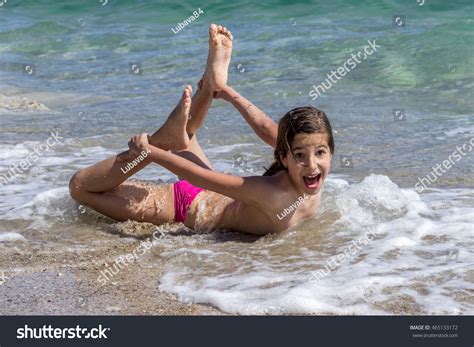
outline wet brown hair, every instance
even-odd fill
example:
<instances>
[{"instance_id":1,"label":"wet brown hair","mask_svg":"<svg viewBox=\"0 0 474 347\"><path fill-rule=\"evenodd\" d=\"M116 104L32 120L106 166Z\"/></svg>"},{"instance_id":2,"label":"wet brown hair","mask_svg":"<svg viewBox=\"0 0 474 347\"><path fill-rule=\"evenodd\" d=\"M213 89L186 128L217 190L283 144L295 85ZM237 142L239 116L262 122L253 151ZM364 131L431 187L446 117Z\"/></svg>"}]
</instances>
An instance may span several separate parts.
<instances>
[{"instance_id":1,"label":"wet brown hair","mask_svg":"<svg viewBox=\"0 0 474 347\"><path fill-rule=\"evenodd\" d=\"M278 128L277 143L274 152L274 158L275 160L262 176L271 176L280 171L286 171L287 169L281 161L280 156L285 156L289 153L291 153L293 141L297 134L313 134L320 133L327 134L328 144L331 154L334 154L335 147L332 129L329 120L324 112L312 106L306 107L299 107L292 110L285 114L279 121Z\"/></svg>"}]
</instances>

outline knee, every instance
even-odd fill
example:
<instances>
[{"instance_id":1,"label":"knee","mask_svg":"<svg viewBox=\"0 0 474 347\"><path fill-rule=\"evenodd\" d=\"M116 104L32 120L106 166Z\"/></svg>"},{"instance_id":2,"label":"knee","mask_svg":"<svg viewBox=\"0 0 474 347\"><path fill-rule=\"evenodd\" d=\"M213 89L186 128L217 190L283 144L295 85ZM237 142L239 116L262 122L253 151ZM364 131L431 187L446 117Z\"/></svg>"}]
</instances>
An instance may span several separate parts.
<instances>
[{"instance_id":1,"label":"knee","mask_svg":"<svg viewBox=\"0 0 474 347\"><path fill-rule=\"evenodd\" d=\"M69 191L70 195L75 201L80 202L84 202L85 196L87 192L83 185L83 173L81 169L74 174L70 180L69 185Z\"/></svg>"}]
</instances>

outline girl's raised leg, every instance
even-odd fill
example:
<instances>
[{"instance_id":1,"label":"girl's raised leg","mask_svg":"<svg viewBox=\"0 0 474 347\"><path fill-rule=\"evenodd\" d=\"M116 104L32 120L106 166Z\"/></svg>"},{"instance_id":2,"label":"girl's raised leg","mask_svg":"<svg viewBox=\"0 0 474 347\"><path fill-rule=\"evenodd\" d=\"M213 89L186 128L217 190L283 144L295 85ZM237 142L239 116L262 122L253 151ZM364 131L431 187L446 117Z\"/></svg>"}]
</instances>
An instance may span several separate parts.
<instances>
[{"instance_id":1,"label":"girl's raised leg","mask_svg":"<svg viewBox=\"0 0 474 347\"><path fill-rule=\"evenodd\" d=\"M150 222L158 225L174 220L174 201L172 185L154 186L133 182L125 182L128 178L148 165L151 161L146 157L146 153L135 155L130 151L125 151L75 173L70 181L69 187L72 198L80 203L84 204L105 215L117 220L125 220L129 219ZM184 92L180 104L179 112L172 115L179 123L182 119L183 132L185 132L186 123L188 118L191 104L191 87L187 86ZM160 142L160 138L156 137L156 141ZM130 163L137 164L134 166Z\"/></svg>"},{"instance_id":2,"label":"girl's raised leg","mask_svg":"<svg viewBox=\"0 0 474 347\"><path fill-rule=\"evenodd\" d=\"M190 117L187 123L186 130L189 140L186 146L184 146L185 141L182 140L184 136L182 124L176 117L170 116L164 125L150 137L150 144L166 149L173 148L175 153L205 168L212 169L212 165L204 153L197 140L196 133L203 123L210 107L215 93L224 89L227 83L228 68L230 63L233 37L230 31L223 26L212 24L209 29L209 49L206 67L204 74L198 85L198 89L192 99ZM172 114L176 113L179 114L180 105L178 104Z\"/></svg>"}]
</instances>

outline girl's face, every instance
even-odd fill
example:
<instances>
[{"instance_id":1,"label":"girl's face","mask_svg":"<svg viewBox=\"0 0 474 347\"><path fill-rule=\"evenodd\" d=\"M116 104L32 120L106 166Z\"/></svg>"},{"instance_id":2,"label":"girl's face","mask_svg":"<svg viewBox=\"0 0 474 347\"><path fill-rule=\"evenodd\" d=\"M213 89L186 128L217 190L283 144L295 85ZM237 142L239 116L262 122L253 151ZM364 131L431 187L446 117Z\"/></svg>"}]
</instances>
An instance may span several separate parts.
<instances>
[{"instance_id":1,"label":"girl's face","mask_svg":"<svg viewBox=\"0 0 474 347\"><path fill-rule=\"evenodd\" d=\"M314 134L297 134L293 141L292 151L288 153L285 157L281 156L282 163L288 168L288 172L290 179L298 189L309 195L314 195L319 193L323 183L329 172L332 156L329 148L326 134L320 133Z\"/></svg>"}]
</instances>

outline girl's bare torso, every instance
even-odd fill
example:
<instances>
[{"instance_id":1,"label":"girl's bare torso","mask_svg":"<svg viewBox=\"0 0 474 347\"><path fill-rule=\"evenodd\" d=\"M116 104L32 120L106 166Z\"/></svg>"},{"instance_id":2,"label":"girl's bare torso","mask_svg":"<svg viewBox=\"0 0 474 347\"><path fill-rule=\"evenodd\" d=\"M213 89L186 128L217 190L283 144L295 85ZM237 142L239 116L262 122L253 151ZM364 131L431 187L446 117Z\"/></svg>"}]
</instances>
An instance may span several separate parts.
<instances>
[{"instance_id":1,"label":"girl's bare torso","mask_svg":"<svg viewBox=\"0 0 474 347\"><path fill-rule=\"evenodd\" d=\"M184 224L187 227L198 232L210 232L220 229L224 229L262 235L284 231L293 227L302 221L313 217L320 204L320 194L306 197L302 203L298 204L294 194L289 191L281 188L274 178L262 178L262 182L270 180L271 184L263 191L261 200L255 206L238 201L221 194L206 190L201 191L195 198L189 207ZM131 180L114 189L119 191L124 190L123 194L130 197L130 206L144 219L150 220L155 224L159 225L167 221L171 223L174 219L174 199L173 184L155 184L139 181ZM291 212L285 213L285 209L289 211L292 204L295 208ZM133 187L141 189L128 189Z\"/></svg>"},{"instance_id":2,"label":"girl's bare torso","mask_svg":"<svg viewBox=\"0 0 474 347\"><path fill-rule=\"evenodd\" d=\"M288 229L294 226L303 220L313 217L319 205L319 195L311 200L307 200L292 213L282 217L281 211L292 204L286 203L284 198L279 201L273 201L264 212L263 209L248 205L225 196L211 191L202 191L191 204L184 224L188 227L197 231L208 232L220 229L225 229L263 235L283 231Z\"/></svg>"}]
</instances>

